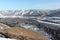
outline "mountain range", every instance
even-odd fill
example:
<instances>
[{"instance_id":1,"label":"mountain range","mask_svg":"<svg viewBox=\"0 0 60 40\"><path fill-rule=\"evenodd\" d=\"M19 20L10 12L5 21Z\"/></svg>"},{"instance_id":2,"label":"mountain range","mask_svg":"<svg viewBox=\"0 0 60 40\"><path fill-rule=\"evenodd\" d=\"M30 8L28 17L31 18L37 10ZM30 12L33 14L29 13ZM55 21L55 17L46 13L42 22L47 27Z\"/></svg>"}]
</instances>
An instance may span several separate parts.
<instances>
[{"instance_id":1,"label":"mountain range","mask_svg":"<svg viewBox=\"0 0 60 40\"><path fill-rule=\"evenodd\" d=\"M0 17L5 16L20 16L33 17L60 17L60 9L52 10L42 10L36 9L38 10L34 9L30 9L32 10L0 10Z\"/></svg>"}]
</instances>

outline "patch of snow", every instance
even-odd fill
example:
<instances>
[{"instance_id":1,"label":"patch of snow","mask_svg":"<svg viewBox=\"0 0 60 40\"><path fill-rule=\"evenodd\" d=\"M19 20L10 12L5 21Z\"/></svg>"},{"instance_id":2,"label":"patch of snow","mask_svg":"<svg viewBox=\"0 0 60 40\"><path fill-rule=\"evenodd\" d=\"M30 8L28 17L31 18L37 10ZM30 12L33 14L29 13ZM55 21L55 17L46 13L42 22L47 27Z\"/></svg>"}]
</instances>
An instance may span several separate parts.
<instances>
[{"instance_id":1,"label":"patch of snow","mask_svg":"<svg viewBox=\"0 0 60 40\"><path fill-rule=\"evenodd\" d=\"M32 12L34 11L30 12L30 14L34 13Z\"/></svg>"},{"instance_id":2,"label":"patch of snow","mask_svg":"<svg viewBox=\"0 0 60 40\"><path fill-rule=\"evenodd\" d=\"M17 39L13 39L5 38L0 38L0 40L15 40Z\"/></svg>"}]
</instances>

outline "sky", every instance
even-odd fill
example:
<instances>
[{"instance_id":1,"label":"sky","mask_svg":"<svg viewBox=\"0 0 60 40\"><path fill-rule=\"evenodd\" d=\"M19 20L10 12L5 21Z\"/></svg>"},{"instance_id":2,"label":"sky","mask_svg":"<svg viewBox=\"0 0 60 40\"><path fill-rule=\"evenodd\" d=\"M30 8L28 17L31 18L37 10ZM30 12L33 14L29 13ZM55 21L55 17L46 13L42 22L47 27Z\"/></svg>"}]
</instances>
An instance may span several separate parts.
<instances>
[{"instance_id":1,"label":"sky","mask_svg":"<svg viewBox=\"0 0 60 40\"><path fill-rule=\"evenodd\" d=\"M14 9L18 10L19 9L60 9L60 0L0 0L0 10L4 10L9 9L9 10Z\"/></svg>"}]
</instances>

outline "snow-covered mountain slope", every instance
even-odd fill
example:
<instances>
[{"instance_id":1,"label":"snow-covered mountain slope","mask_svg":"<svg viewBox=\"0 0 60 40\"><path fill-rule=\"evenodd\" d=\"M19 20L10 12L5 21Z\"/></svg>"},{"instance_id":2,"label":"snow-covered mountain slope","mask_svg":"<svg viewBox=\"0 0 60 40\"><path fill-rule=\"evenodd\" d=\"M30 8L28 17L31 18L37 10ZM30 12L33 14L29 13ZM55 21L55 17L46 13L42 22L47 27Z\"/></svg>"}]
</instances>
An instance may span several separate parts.
<instances>
[{"instance_id":1,"label":"snow-covered mountain slope","mask_svg":"<svg viewBox=\"0 0 60 40\"><path fill-rule=\"evenodd\" d=\"M49 11L41 10L7 10L3 11L0 11L0 16L42 16L47 14L48 12Z\"/></svg>"},{"instance_id":2,"label":"snow-covered mountain slope","mask_svg":"<svg viewBox=\"0 0 60 40\"><path fill-rule=\"evenodd\" d=\"M60 17L60 9L55 9L57 10L51 10L49 11L49 15L45 15L48 17Z\"/></svg>"},{"instance_id":3,"label":"snow-covered mountain slope","mask_svg":"<svg viewBox=\"0 0 60 40\"><path fill-rule=\"evenodd\" d=\"M0 10L0 17L5 16L21 16L34 17L48 17L59 16L60 18L60 10L59 9L55 10L42 10L36 9L33 9L29 10L3 10L5 11Z\"/></svg>"}]
</instances>

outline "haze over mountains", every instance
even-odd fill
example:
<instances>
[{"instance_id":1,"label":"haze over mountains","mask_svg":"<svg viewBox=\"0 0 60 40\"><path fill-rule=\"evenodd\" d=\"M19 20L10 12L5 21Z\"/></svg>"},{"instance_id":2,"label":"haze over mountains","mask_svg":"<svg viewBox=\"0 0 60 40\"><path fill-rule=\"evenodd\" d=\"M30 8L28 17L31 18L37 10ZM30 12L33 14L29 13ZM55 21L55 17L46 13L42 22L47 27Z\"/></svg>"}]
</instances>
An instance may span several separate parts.
<instances>
[{"instance_id":1,"label":"haze over mountains","mask_svg":"<svg viewBox=\"0 0 60 40\"><path fill-rule=\"evenodd\" d=\"M4 11L0 10L0 17L7 16L21 16L34 17L60 17L60 10L59 9L55 10L42 10L36 9L38 10L31 9L33 10L6 10Z\"/></svg>"}]
</instances>

